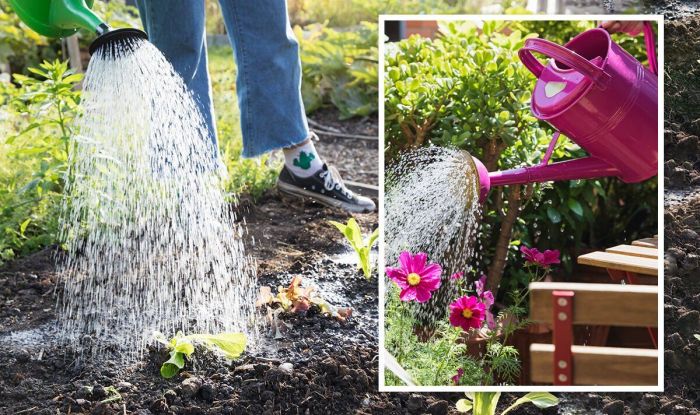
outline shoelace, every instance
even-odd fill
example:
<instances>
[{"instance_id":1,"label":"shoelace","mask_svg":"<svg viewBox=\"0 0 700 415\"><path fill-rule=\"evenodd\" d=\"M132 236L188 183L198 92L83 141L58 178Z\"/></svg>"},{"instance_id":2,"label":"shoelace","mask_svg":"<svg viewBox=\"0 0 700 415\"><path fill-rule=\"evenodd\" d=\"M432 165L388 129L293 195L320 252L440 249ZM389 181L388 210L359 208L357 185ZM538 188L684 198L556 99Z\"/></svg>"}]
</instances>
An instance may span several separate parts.
<instances>
[{"instance_id":1,"label":"shoelace","mask_svg":"<svg viewBox=\"0 0 700 415\"><path fill-rule=\"evenodd\" d=\"M318 175L324 180L324 186L327 191L333 191L334 189L339 191L349 199L353 199L353 193L346 188L339 174L336 169L323 166L327 168Z\"/></svg>"}]
</instances>

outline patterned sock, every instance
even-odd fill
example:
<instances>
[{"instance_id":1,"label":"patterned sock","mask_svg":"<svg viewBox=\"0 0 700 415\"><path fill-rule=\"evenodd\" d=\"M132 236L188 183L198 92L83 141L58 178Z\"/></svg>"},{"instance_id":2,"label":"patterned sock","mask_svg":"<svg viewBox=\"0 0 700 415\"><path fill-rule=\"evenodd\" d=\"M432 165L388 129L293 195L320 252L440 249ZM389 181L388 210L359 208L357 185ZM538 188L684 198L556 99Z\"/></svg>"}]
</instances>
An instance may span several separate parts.
<instances>
[{"instance_id":1,"label":"patterned sock","mask_svg":"<svg viewBox=\"0 0 700 415\"><path fill-rule=\"evenodd\" d=\"M283 149L285 160L285 165L295 176L302 177L309 177L322 168L323 164L317 152L311 139L309 139L304 142L292 148L287 148Z\"/></svg>"}]
</instances>

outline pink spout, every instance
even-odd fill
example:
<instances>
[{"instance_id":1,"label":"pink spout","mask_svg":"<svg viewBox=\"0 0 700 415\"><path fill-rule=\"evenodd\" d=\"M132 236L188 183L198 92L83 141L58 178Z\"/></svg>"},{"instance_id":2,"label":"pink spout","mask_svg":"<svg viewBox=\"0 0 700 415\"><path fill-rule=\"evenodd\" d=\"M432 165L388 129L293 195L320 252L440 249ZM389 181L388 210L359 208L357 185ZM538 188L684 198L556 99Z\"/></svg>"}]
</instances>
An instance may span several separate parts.
<instances>
[{"instance_id":1,"label":"pink spout","mask_svg":"<svg viewBox=\"0 0 700 415\"><path fill-rule=\"evenodd\" d=\"M480 182L480 199L483 203L486 198L491 186L497 186L569 180L588 179L618 175L619 171L602 160L590 157L576 159L553 163L493 172L488 172L484 166L478 159L474 159Z\"/></svg>"}]
</instances>

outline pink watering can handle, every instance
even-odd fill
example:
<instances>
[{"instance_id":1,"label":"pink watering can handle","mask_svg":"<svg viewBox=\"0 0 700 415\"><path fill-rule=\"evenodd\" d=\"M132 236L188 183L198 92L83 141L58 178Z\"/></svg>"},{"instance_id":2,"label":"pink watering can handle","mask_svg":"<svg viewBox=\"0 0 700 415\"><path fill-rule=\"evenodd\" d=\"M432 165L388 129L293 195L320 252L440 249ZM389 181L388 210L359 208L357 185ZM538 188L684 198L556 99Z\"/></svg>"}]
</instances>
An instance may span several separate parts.
<instances>
[{"instance_id":1,"label":"pink watering can handle","mask_svg":"<svg viewBox=\"0 0 700 415\"><path fill-rule=\"evenodd\" d=\"M652 73L658 75L658 69L654 39L654 33L653 28L651 22L645 21L644 24L644 35L649 67Z\"/></svg>"},{"instance_id":2,"label":"pink watering can handle","mask_svg":"<svg viewBox=\"0 0 700 415\"><path fill-rule=\"evenodd\" d=\"M610 76L601 69L576 53L562 46L547 40L536 38L526 39L524 47L520 49L519 56L524 65L539 79L544 67L535 57L532 52L537 52L554 59L563 63L587 77L601 89L605 89Z\"/></svg>"}]
</instances>

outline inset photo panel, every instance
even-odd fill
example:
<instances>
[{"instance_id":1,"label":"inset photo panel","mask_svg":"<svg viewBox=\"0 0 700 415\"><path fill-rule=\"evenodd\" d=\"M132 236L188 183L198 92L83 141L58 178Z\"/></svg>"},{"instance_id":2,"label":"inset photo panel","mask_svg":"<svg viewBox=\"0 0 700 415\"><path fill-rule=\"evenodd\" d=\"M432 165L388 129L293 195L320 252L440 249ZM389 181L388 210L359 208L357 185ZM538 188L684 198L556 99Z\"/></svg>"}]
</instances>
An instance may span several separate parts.
<instances>
[{"instance_id":1,"label":"inset photo panel","mask_svg":"<svg viewBox=\"0 0 700 415\"><path fill-rule=\"evenodd\" d=\"M658 158L663 157L663 17L654 15L556 16L380 16L380 127L383 138L380 221L385 226L380 251L380 391L663 391L663 221L663 182Z\"/></svg>"}]
</instances>

